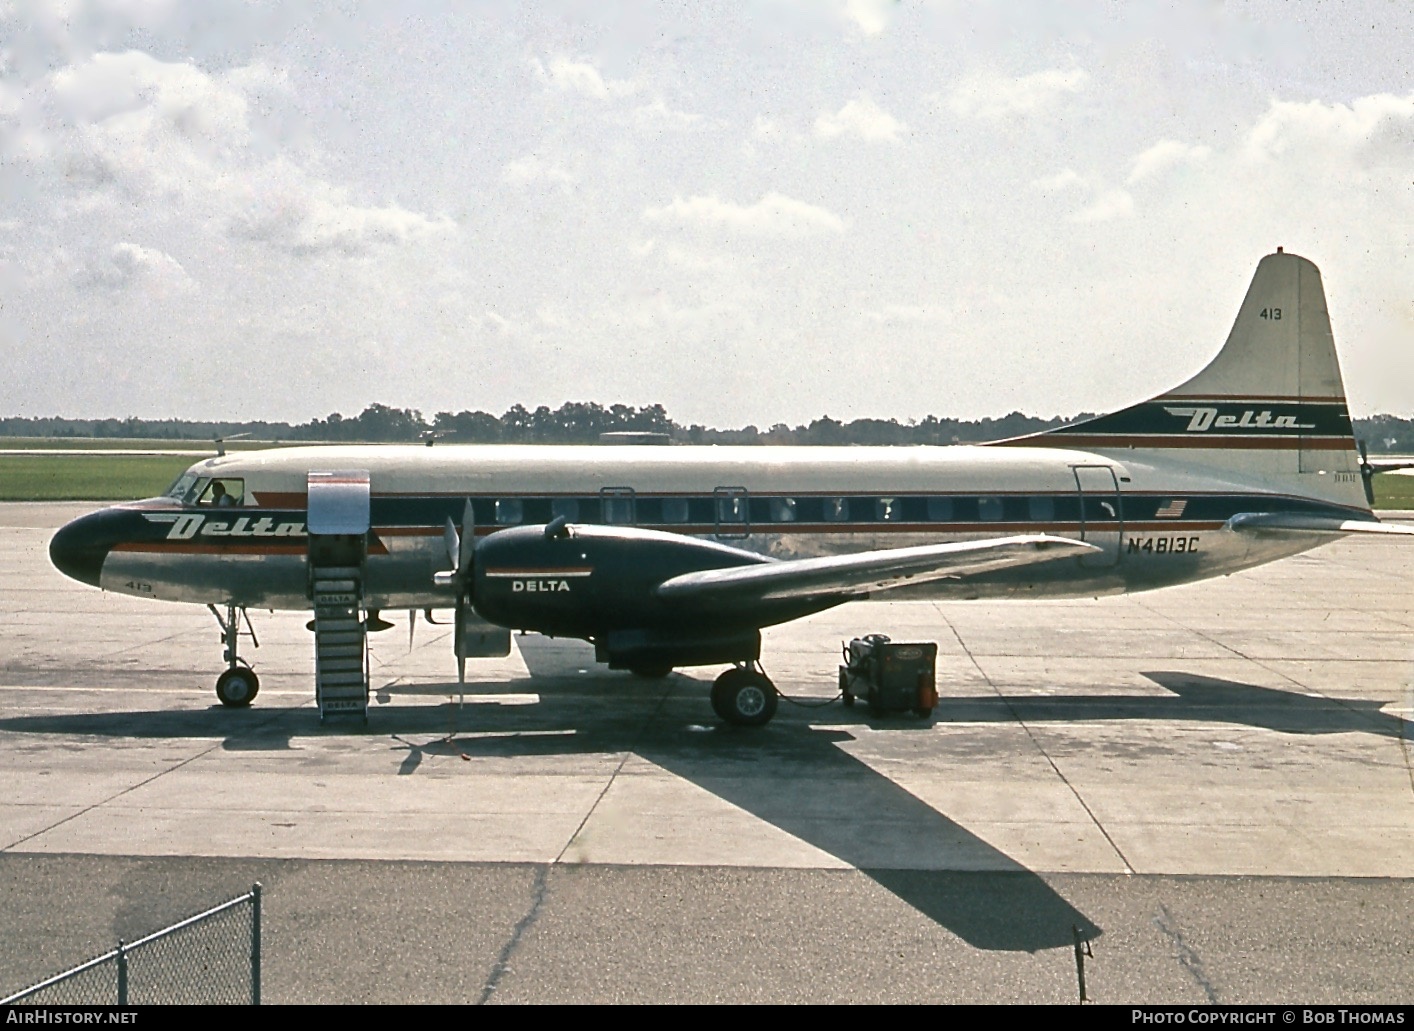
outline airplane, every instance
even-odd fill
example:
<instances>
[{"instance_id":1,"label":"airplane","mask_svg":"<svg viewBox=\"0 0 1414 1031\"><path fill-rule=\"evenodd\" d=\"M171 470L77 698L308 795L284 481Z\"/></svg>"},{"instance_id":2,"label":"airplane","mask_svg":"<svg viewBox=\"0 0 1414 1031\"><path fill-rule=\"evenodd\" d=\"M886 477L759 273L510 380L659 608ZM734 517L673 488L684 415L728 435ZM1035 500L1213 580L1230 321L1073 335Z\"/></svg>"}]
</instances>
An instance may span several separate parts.
<instances>
[{"instance_id":1,"label":"airplane","mask_svg":"<svg viewBox=\"0 0 1414 1031\"><path fill-rule=\"evenodd\" d=\"M224 706L245 707L258 692L258 676L237 650L250 607L315 611L317 696L322 713L367 713L367 630L388 626L379 611L455 609L454 649L462 682L468 657L509 654L511 630L591 641L599 662L649 678L680 667L727 665L710 689L713 709L728 724L759 727L775 714L778 694L761 664L761 629L856 600L1092 597L1198 581L1284 558L1348 534L1414 535L1414 527L1382 523L1371 513L1373 467L1354 439L1319 271L1312 262L1279 249L1261 259L1224 347L1206 367L1178 387L1123 410L1021 438L949 447L752 447L393 445L292 447L225 454L195 463L160 497L107 507L64 525L50 542L52 564L73 579L123 594L207 605L224 630L226 667L215 687Z\"/></svg>"}]
</instances>

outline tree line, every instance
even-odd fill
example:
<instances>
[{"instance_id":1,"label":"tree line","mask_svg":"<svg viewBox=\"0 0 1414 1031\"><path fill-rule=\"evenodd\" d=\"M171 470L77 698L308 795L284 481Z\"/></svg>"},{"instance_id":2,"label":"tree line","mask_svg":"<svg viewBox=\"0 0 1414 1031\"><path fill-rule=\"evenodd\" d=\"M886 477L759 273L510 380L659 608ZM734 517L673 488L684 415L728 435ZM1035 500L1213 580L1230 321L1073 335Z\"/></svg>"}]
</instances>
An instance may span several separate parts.
<instances>
[{"instance_id":1,"label":"tree line","mask_svg":"<svg viewBox=\"0 0 1414 1031\"><path fill-rule=\"evenodd\" d=\"M1069 418L1037 418L1017 412L998 418L963 420L933 417L906 421L864 418L844 422L825 416L794 427L781 422L764 429L751 424L737 429L715 429L698 424L682 425L671 419L662 405L639 407L571 401L553 410L543 405L532 410L518 404L498 416L484 411L438 412L429 421L420 411L373 404L354 417L336 413L301 424L263 421L239 422L128 419L0 418L0 436L66 438L135 438L177 440L208 440L242 434L268 441L353 442L411 442L428 439L465 443L595 443L603 433L642 432L662 434L676 443L772 445L942 445L1003 439L1034 433L1092 417L1088 412ZM1354 420L1356 437L1367 442L1371 454L1414 453L1414 420L1381 415Z\"/></svg>"}]
</instances>

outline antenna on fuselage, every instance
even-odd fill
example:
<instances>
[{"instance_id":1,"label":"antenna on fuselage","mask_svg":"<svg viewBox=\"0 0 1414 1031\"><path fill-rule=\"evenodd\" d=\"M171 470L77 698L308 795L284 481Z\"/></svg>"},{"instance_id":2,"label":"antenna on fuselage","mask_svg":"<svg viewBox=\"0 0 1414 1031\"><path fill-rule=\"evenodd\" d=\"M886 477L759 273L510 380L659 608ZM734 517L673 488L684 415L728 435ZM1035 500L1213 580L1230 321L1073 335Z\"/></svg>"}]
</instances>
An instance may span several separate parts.
<instances>
[{"instance_id":1,"label":"antenna on fuselage","mask_svg":"<svg viewBox=\"0 0 1414 1031\"><path fill-rule=\"evenodd\" d=\"M224 457L226 453L224 445L226 441L246 438L251 436L251 432L242 432L223 436L217 435L212 438L217 447L218 457Z\"/></svg>"}]
</instances>

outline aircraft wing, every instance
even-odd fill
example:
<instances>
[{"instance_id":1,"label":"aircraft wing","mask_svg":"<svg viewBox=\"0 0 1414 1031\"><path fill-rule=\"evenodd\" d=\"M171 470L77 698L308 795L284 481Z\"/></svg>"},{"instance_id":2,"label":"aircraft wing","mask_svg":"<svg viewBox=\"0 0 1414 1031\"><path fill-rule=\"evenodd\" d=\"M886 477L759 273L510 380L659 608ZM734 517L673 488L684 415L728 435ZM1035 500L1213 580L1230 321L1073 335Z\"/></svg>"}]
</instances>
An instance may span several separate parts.
<instances>
[{"instance_id":1,"label":"aircraft wing","mask_svg":"<svg viewBox=\"0 0 1414 1031\"><path fill-rule=\"evenodd\" d=\"M1358 520L1285 513L1240 513L1230 518L1225 525L1227 529L1242 532L1357 534L1368 534L1414 536L1414 526L1395 523L1384 523L1377 520Z\"/></svg>"},{"instance_id":2,"label":"aircraft wing","mask_svg":"<svg viewBox=\"0 0 1414 1031\"><path fill-rule=\"evenodd\" d=\"M788 560L693 572L670 578L658 586L655 593L665 600L698 600L715 597L736 601L828 596L853 597L906 585L1024 565L1100 550L1094 546L1077 540L1043 534L1031 534L981 540L919 546L806 559Z\"/></svg>"}]
</instances>

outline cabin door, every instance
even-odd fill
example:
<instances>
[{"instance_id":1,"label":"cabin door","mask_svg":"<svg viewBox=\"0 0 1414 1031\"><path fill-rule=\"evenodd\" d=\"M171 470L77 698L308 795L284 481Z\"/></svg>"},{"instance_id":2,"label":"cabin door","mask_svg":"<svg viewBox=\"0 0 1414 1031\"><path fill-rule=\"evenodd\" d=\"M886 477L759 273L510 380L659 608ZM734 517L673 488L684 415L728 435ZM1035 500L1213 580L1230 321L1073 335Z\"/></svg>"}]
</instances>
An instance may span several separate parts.
<instances>
[{"instance_id":1,"label":"cabin door","mask_svg":"<svg viewBox=\"0 0 1414 1031\"><path fill-rule=\"evenodd\" d=\"M315 567L363 567L366 559L367 538L371 523L369 474L365 471L313 472L307 478L307 527L310 566Z\"/></svg>"},{"instance_id":2,"label":"cabin door","mask_svg":"<svg viewBox=\"0 0 1414 1031\"><path fill-rule=\"evenodd\" d=\"M1105 568L1118 564L1124 533L1122 505L1119 485L1112 467L1097 465L1072 465L1080 501L1080 536L1082 540L1100 548L1100 552L1083 555L1080 560L1082 567Z\"/></svg>"},{"instance_id":3,"label":"cabin door","mask_svg":"<svg viewBox=\"0 0 1414 1031\"><path fill-rule=\"evenodd\" d=\"M715 523L715 534L718 539L741 539L749 536L751 531L749 517L749 498L747 489L743 487L723 487L714 489Z\"/></svg>"}]
</instances>

